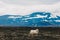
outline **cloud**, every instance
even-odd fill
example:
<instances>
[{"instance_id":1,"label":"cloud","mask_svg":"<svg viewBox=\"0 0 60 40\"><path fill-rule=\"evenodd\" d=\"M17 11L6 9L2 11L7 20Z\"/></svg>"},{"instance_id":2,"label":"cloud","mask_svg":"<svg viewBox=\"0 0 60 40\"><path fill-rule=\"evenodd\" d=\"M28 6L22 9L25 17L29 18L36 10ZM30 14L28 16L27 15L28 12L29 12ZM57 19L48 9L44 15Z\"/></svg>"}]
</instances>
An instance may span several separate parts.
<instances>
[{"instance_id":1,"label":"cloud","mask_svg":"<svg viewBox=\"0 0 60 40\"><path fill-rule=\"evenodd\" d=\"M50 5L43 4L42 6L42 4L38 5L18 5L12 4L8 4L2 1L0 1L0 15L6 15L4 14L15 15L27 15L32 13L35 12L39 11L40 13L40 11L45 12L52 12L50 13L54 16L51 17L56 17L56 15L60 16L60 2L58 3L57 3Z\"/></svg>"},{"instance_id":2,"label":"cloud","mask_svg":"<svg viewBox=\"0 0 60 40\"><path fill-rule=\"evenodd\" d=\"M6 3L15 4L24 5L35 4L53 4L59 2L60 0L0 0L6 2Z\"/></svg>"}]
</instances>

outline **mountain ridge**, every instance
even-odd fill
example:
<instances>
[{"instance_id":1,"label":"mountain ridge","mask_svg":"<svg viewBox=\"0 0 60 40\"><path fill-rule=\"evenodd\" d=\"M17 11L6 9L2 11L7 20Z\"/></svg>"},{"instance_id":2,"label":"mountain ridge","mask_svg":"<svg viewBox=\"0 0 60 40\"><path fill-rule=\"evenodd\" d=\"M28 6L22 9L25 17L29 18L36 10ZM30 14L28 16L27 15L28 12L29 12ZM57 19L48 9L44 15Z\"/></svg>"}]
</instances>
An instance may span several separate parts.
<instances>
[{"instance_id":1,"label":"mountain ridge","mask_svg":"<svg viewBox=\"0 0 60 40\"><path fill-rule=\"evenodd\" d=\"M34 13L27 15L23 16L19 15L6 15L0 16L0 25L5 26L21 26L25 27L23 26L30 27L41 27L48 26L52 26L57 25L55 26L60 26L60 16L57 15L56 18L52 18L51 15L51 13L47 12L34 12Z\"/></svg>"}]
</instances>

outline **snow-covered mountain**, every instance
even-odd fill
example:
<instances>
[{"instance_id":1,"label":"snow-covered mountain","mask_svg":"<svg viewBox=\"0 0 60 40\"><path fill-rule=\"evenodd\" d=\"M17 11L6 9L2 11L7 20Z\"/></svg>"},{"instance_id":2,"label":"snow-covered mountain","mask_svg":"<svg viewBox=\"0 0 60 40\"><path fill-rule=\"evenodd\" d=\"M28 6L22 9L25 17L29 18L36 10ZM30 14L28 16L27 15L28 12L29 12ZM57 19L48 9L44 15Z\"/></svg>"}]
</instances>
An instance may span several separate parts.
<instances>
[{"instance_id":1,"label":"snow-covered mountain","mask_svg":"<svg viewBox=\"0 0 60 40\"><path fill-rule=\"evenodd\" d=\"M60 16L58 16L58 15L54 18L51 17L51 13L47 12L35 12L33 13L32 13L28 15L23 16L19 15L6 15L0 16L0 26L14 26L27 27L59 27L60 25Z\"/></svg>"}]
</instances>

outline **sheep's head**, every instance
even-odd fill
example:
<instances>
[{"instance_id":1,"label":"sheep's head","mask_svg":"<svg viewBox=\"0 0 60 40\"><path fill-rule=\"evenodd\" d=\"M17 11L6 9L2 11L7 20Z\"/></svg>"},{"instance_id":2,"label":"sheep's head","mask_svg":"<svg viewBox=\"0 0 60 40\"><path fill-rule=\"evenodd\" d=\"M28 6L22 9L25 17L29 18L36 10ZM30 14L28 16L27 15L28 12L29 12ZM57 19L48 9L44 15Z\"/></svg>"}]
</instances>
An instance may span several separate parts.
<instances>
[{"instance_id":1,"label":"sheep's head","mask_svg":"<svg viewBox=\"0 0 60 40\"><path fill-rule=\"evenodd\" d=\"M35 29L38 30L40 29Z\"/></svg>"},{"instance_id":2,"label":"sheep's head","mask_svg":"<svg viewBox=\"0 0 60 40\"><path fill-rule=\"evenodd\" d=\"M39 29L36 29L37 32L39 32Z\"/></svg>"}]
</instances>

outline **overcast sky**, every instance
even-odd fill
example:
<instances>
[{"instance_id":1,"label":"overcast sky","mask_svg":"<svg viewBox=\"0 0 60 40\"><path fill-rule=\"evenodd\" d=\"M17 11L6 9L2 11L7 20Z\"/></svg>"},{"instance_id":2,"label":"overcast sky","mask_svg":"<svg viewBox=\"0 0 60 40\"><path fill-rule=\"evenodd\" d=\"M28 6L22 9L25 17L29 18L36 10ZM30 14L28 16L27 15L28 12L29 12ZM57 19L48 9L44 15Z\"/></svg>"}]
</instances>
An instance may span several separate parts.
<instances>
[{"instance_id":1,"label":"overcast sky","mask_svg":"<svg viewBox=\"0 0 60 40\"><path fill-rule=\"evenodd\" d=\"M21 4L19 5L25 4L23 5L28 4L26 5L33 4L53 4L59 2L60 0L0 0L6 3L15 4Z\"/></svg>"},{"instance_id":2,"label":"overcast sky","mask_svg":"<svg viewBox=\"0 0 60 40\"><path fill-rule=\"evenodd\" d=\"M0 0L0 15L8 14L19 15L25 15L29 14L33 12L41 11L45 11L52 12L52 13L54 16L59 15L60 15L60 0Z\"/></svg>"}]
</instances>

